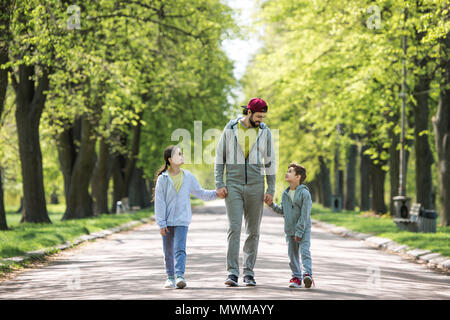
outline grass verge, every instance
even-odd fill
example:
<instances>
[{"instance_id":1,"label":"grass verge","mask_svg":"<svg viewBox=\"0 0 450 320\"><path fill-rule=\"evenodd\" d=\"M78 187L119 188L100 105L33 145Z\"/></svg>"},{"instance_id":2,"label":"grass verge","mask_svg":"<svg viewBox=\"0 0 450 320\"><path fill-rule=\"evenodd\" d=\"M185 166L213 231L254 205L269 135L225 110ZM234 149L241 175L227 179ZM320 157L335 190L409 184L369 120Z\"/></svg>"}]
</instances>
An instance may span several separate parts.
<instances>
[{"instance_id":1,"label":"grass verge","mask_svg":"<svg viewBox=\"0 0 450 320\"><path fill-rule=\"evenodd\" d=\"M372 234L381 237L388 238L400 244L403 244L413 248L423 249L438 253L445 256L450 257L450 227L445 227L439 226L439 219L438 222L436 233L417 233L400 230L393 221L392 217L388 215L378 216L365 212L357 212L344 210L340 212L335 212L318 204L314 203L311 212L311 217L317 220L333 224L337 226L341 226L353 231Z\"/></svg>"},{"instance_id":2,"label":"grass verge","mask_svg":"<svg viewBox=\"0 0 450 320\"><path fill-rule=\"evenodd\" d=\"M64 205L48 205L48 211L52 224L44 224L20 223L21 214L7 212L7 222L10 230L4 231L0 231L0 259L21 256L28 252L46 248L51 248L74 240L80 236L107 229L119 226L132 221L150 217L154 214L153 209L144 209L134 213L112 214L104 214L89 218L65 221L61 221L64 211ZM0 273L9 271L10 268L16 268L25 264L23 263L19 264L11 263L0 268Z\"/></svg>"}]
</instances>

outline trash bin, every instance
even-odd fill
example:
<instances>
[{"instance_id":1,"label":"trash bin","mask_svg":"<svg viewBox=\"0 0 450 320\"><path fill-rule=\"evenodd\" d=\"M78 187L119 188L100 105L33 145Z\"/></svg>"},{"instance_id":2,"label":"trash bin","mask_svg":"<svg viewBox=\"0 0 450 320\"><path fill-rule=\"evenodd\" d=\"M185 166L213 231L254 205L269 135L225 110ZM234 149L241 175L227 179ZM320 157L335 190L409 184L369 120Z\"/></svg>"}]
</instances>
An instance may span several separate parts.
<instances>
[{"instance_id":1,"label":"trash bin","mask_svg":"<svg viewBox=\"0 0 450 320\"><path fill-rule=\"evenodd\" d=\"M339 195L332 195L331 198L331 203L332 209L334 212L338 212L342 211L342 197Z\"/></svg>"},{"instance_id":2,"label":"trash bin","mask_svg":"<svg viewBox=\"0 0 450 320\"><path fill-rule=\"evenodd\" d=\"M121 201L117 201L116 204L116 214L119 214L124 211L124 209Z\"/></svg>"},{"instance_id":3,"label":"trash bin","mask_svg":"<svg viewBox=\"0 0 450 320\"><path fill-rule=\"evenodd\" d=\"M418 222L418 230L419 232L428 233L435 233L436 231L436 224L437 214L435 210L422 210L421 214L419 215Z\"/></svg>"},{"instance_id":4,"label":"trash bin","mask_svg":"<svg viewBox=\"0 0 450 320\"><path fill-rule=\"evenodd\" d=\"M411 198L404 196L397 196L392 198L394 203L394 211L393 215L395 218L404 219L410 219L409 215L410 205Z\"/></svg>"}]
</instances>

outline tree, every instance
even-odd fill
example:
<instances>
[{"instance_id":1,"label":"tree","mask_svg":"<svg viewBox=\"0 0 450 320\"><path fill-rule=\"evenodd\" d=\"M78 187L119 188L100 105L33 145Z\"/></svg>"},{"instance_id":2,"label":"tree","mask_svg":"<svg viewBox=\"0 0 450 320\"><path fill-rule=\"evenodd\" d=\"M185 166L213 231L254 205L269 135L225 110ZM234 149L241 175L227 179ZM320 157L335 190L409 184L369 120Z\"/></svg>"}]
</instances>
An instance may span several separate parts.
<instances>
[{"instance_id":1,"label":"tree","mask_svg":"<svg viewBox=\"0 0 450 320\"><path fill-rule=\"evenodd\" d=\"M408 74L407 113L409 127L406 132L406 154L414 150L416 166L415 200L432 209L432 191L433 183L431 176L434 153L429 141L432 137L430 120L427 114L434 112L437 88L440 79L437 58L442 56L439 52L439 39L443 39L447 24L447 4L443 1L378 1L375 6L383 16L371 15L367 9L374 5L369 1L358 0L342 2L336 1L317 1L313 3L300 3L290 0L261 2L260 23L265 29L264 46L254 57L243 81L247 96L268 96L269 104L275 106L268 120L272 127L279 127L281 132L280 162L294 158L303 163L315 174L319 174L321 163L310 160L319 155L331 161L337 142L345 150L355 143L356 135L358 147L363 149L360 172L361 188L360 210L368 210L369 200L373 211L383 213L387 211L383 198L385 176L389 171L391 198L398 192L398 159L400 143L399 107L400 103L399 86L402 80L402 38L409 38L406 58ZM332 130L339 124L344 128L343 135L336 134ZM391 214L394 208L390 200ZM336 167L335 176L341 168ZM373 195L370 200L369 187Z\"/></svg>"},{"instance_id":2,"label":"tree","mask_svg":"<svg viewBox=\"0 0 450 320\"><path fill-rule=\"evenodd\" d=\"M10 36L9 29L11 14L11 1L2 0L0 6L1 10L0 23L0 29L5 31L2 35L0 39L0 66L4 65L8 62L9 58L9 46ZM9 70L5 68L0 68L0 121L3 115L7 89L8 85L8 76ZM2 167L0 164L0 230L7 230L8 228L6 219L6 215L4 203L3 178Z\"/></svg>"}]
</instances>

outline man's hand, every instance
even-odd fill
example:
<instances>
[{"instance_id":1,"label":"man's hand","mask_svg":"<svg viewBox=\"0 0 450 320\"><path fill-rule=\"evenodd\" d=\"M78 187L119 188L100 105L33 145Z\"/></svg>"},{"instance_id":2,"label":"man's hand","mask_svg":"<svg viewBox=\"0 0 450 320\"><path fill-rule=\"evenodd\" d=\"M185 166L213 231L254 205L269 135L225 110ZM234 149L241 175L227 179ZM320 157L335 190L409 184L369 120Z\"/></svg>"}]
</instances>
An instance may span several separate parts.
<instances>
[{"instance_id":1,"label":"man's hand","mask_svg":"<svg viewBox=\"0 0 450 320\"><path fill-rule=\"evenodd\" d=\"M273 200L273 196L270 194L265 194L264 197L264 201L268 206L272 204Z\"/></svg>"},{"instance_id":2,"label":"man's hand","mask_svg":"<svg viewBox=\"0 0 450 320\"><path fill-rule=\"evenodd\" d=\"M216 192L217 196L222 199L226 198L227 194L227 188L225 187L223 187L216 190Z\"/></svg>"},{"instance_id":3,"label":"man's hand","mask_svg":"<svg viewBox=\"0 0 450 320\"><path fill-rule=\"evenodd\" d=\"M299 242L303 239L297 236L294 236L294 241Z\"/></svg>"},{"instance_id":4,"label":"man's hand","mask_svg":"<svg viewBox=\"0 0 450 320\"><path fill-rule=\"evenodd\" d=\"M160 229L160 233L162 236L166 236L169 232L168 228L166 226L165 228L162 228Z\"/></svg>"}]
</instances>

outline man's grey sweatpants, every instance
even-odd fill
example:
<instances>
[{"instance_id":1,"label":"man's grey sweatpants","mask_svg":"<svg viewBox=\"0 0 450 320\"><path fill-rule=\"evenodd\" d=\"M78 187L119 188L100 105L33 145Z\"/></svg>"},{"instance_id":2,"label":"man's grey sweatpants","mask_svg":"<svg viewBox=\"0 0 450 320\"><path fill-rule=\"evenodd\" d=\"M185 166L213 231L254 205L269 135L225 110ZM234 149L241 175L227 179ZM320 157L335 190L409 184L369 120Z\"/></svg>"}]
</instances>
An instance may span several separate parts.
<instances>
[{"instance_id":1,"label":"man's grey sweatpants","mask_svg":"<svg viewBox=\"0 0 450 320\"><path fill-rule=\"evenodd\" d=\"M243 274L254 276L253 268L256 260L259 240L261 219L263 210L264 196L264 183L248 185L227 185L228 194L225 200L229 225L227 236L228 245L227 256L227 270L229 274L233 274L239 277L239 259L240 239L242 220L243 215L245 222L245 228L247 236L243 249L244 254L243 261Z\"/></svg>"}]
</instances>

